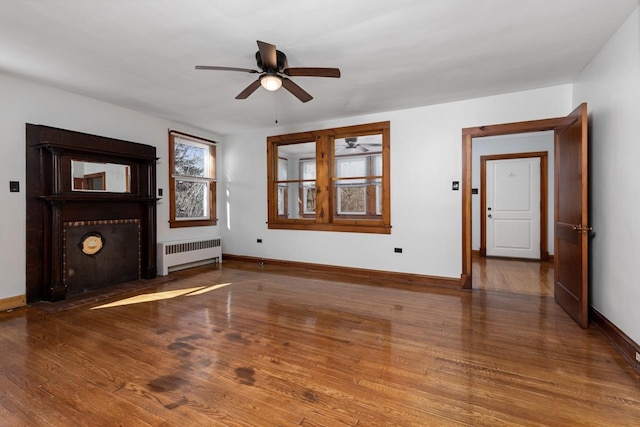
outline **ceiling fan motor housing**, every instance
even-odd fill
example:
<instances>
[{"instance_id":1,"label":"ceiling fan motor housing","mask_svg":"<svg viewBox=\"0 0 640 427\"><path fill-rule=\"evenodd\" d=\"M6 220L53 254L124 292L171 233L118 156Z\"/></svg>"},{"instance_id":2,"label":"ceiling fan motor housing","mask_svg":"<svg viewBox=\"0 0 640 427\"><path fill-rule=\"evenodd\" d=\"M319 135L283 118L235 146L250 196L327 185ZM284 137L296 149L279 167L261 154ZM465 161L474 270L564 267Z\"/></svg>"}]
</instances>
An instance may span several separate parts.
<instances>
[{"instance_id":1,"label":"ceiling fan motor housing","mask_svg":"<svg viewBox=\"0 0 640 427\"><path fill-rule=\"evenodd\" d=\"M272 70L265 66L263 62L259 51L257 51L255 55L258 67L264 71L267 72L271 71L280 72L286 68L287 68L287 60L286 55L282 52L276 49L277 66L277 70Z\"/></svg>"}]
</instances>

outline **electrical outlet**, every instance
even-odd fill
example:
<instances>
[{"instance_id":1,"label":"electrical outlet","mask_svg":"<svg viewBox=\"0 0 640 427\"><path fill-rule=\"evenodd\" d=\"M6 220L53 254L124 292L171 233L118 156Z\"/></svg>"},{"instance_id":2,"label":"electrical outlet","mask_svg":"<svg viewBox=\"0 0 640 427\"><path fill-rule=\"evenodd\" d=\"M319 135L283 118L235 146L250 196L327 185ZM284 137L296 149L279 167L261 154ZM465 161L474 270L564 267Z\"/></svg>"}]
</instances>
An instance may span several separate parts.
<instances>
[{"instance_id":1,"label":"electrical outlet","mask_svg":"<svg viewBox=\"0 0 640 427\"><path fill-rule=\"evenodd\" d=\"M257 243L262 243L262 239L260 238L258 238L257 241Z\"/></svg>"},{"instance_id":2,"label":"electrical outlet","mask_svg":"<svg viewBox=\"0 0 640 427\"><path fill-rule=\"evenodd\" d=\"M636 352L636 361L640 362L640 353L638 352Z\"/></svg>"}]
</instances>

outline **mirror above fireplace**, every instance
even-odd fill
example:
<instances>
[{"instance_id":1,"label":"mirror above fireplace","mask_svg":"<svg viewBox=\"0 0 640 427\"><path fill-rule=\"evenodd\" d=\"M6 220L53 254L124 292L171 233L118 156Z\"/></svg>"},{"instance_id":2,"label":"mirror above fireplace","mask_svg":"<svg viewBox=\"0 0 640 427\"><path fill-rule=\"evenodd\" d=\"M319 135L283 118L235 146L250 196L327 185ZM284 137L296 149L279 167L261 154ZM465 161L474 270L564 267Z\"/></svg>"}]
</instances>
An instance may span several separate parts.
<instances>
[{"instance_id":1,"label":"mirror above fireplace","mask_svg":"<svg viewBox=\"0 0 640 427\"><path fill-rule=\"evenodd\" d=\"M131 170L130 166L122 164L92 162L77 160L71 160L71 187L73 191L97 191L117 193L131 193Z\"/></svg>"}]
</instances>

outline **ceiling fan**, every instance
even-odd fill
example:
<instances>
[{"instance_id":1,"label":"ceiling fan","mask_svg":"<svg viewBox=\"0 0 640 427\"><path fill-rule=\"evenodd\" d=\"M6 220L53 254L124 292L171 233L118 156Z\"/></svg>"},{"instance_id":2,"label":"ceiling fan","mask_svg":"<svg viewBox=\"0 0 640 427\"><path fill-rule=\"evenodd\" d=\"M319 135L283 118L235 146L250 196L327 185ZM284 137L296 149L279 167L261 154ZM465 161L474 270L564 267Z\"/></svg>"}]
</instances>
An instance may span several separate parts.
<instances>
[{"instance_id":1,"label":"ceiling fan","mask_svg":"<svg viewBox=\"0 0 640 427\"><path fill-rule=\"evenodd\" d=\"M237 99L245 99L262 85L266 90L273 91L278 89L282 86L304 103L310 101L313 97L287 77L296 76L325 77L340 78L340 70L337 68L297 67L292 68L288 66L286 55L282 51L276 50L276 46L262 41L257 41L259 50L255 54L257 66L261 71L252 69L220 66L212 66L198 65L194 67L198 70L212 70L235 71L250 73L255 74L260 74L259 78L252 83L235 97Z\"/></svg>"},{"instance_id":2,"label":"ceiling fan","mask_svg":"<svg viewBox=\"0 0 640 427\"><path fill-rule=\"evenodd\" d=\"M366 142L367 138L364 136L365 142L358 142L358 137L347 137L341 140L336 138L336 149L340 144L344 143L343 147L335 151L338 153L346 151L348 153L355 153L359 152L363 153L368 152L372 149L376 152L380 151L381 147L381 142L373 141L375 142Z\"/></svg>"}]
</instances>

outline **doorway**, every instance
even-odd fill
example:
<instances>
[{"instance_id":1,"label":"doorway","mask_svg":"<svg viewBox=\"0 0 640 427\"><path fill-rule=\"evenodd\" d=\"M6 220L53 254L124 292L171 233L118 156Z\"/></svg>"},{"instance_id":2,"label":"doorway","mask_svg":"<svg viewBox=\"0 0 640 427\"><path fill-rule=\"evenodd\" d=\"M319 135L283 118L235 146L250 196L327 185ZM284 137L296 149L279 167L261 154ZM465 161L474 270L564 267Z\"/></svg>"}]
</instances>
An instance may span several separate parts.
<instances>
[{"instance_id":1,"label":"doorway","mask_svg":"<svg viewBox=\"0 0 640 427\"><path fill-rule=\"evenodd\" d=\"M554 299L581 327L588 328L588 241L590 228L588 224L588 202L587 105L583 103L566 117L466 128L462 130L462 261L461 287L470 290L473 282L472 253L472 139L479 137L545 131L553 131L555 160L554 171L555 188L554 209Z\"/></svg>"},{"instance_id":2,"label":"doorway","mask_svg":"<svg viewBox=\"0 0 640 427\"><path fill-rule=\"evenodd\" d=\"M474 254L472 259L473 277L473 289L488 291L504 292L514 294L548 297L554 297L554 271L553 262L532 260L482 257Z\"/></svg>"},{"instance_id":3,"label":"doorway","mask_svg":"<svg viewBox=\"0 0 640 427\"><path fill-rule=\"evenodd\" d=\"M539 296L553 296L553 264L547 261L553 252L553 229L548 230L548 224L553 222L553 203L554 193L553 168L547 167L554 162L554 136L552 131L472 138L472 197L473 233L472 250L473 289Z\"/></svg>"}]
</instances>

